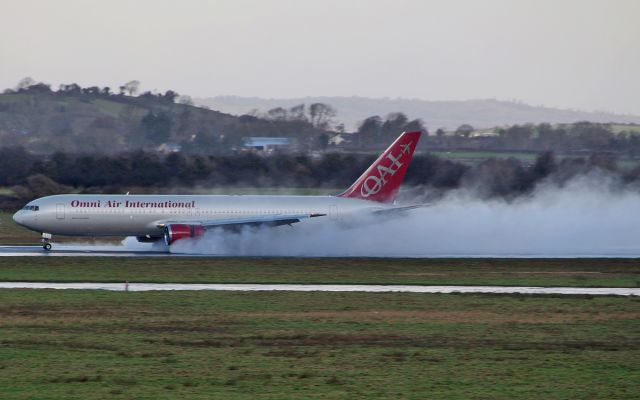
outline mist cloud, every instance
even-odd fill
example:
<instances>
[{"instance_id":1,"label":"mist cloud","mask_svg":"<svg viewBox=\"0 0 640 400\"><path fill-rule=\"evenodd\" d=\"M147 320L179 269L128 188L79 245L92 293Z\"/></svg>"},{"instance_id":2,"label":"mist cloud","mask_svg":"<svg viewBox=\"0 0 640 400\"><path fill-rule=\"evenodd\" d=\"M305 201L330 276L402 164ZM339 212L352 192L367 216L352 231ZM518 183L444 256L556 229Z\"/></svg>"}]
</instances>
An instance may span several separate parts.
<instances>
[{"instance_id":1,"label":"mist cloud","mask_svg":"<svg viewBox=\"0 0 640 400\"><path fill-rule=\"evenodd\" d=\"M481 200L468 191L453 191L431 206L415 210L402 217L382 220L371 217L362 221L360 226L347 226L319 218L292 226L247 230L237 233L210 231L202 238L178 241L171 246L171 252L182 253L251 256L350 256L396 257L476 256L640 256L640 194L634 190L618 187L615 180L597 176L582 176L561 187L551 184L542 185L531 195L509 202L502 200Z\"/></svg>"}]
</instances>

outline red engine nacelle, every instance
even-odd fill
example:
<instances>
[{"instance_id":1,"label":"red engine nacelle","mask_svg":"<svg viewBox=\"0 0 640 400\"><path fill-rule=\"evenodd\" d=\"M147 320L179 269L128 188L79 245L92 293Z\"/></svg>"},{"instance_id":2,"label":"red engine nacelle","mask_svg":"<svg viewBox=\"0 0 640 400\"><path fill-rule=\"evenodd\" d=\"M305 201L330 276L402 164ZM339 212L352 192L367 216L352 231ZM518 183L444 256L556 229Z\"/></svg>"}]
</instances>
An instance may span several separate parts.
<instances>
[{"instance_id":1,"label":"red engine nacelle","mask_svg":"<svg viewBox=\"0 0 640 400\"><path fill-rule=\"evenodd\" d=\"M205 230L201 225L179 224L170 224L164 227L164 239L166 244L170 245L177 240L188 238L198 237L203 235Z\"/></svg>"}]
</instances>

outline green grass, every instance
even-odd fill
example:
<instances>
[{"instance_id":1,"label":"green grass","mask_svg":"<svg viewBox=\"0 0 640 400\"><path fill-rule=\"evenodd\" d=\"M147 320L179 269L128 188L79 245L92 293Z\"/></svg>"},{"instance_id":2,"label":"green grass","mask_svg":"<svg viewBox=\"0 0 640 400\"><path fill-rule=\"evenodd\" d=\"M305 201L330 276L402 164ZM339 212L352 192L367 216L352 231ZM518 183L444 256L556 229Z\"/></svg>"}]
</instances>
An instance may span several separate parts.
<instances>
[{"instance_id":1,"label":"green grass","mask_svg":"<svg viewBox=\"0 0 640 400\"><path fill-rule=\"evenodd\" d=\"M632 259L377 259L357 258L263 258L157 257L125 258L101 257L0 257L0 281L109 282L244 283L416 284L421 285L514 285L537 286L610 287L640 287L640 261Z\"/></svg>"},{"instance_id":2,"label":"green grass","mask_svg":"<svg viewBox=\"0 0 640 400\"><path fill-rule=\"evenodd\" d=\"M625 131L632 134L640 134L640 125L638 124L613 124L609 126L611 130L612 131L617 134Z\"/></svg>"},{"instance_id":3,"label":"green grass","mask_svg":"<svg viewBox=\"0 0 640 400\"><path fill-rule=\"evenodd\" d=\"M537 153L517 152L506 152L484 151L435 151L437 152L432 152L432 154L445 159L467 163L477 163L477 162L492 158L501 158L505 159L510 158L515 158L524 162L534 162L537 156Z\"/></svg>"},{"instance_id":4,"label":"green grass","mask_svg":"<svg viewBox=\"0 0 640 400\"><path fill-rule=\"evenodd\" d=\"M128 107L124 104L113 101L101 99L95 99L90 102L97 107L100 111L113 117L117 117Z\"/></svg>"},{"instance_id":5,"label":"green grass","mask_svg":"<svg viewBox=\"0 0 640 400\"><path fill-rule=\"evenodd\" d=\"M640 160L628 159L618 159L616 163L619 168L623 170L631 170L639 166L640 164Z\"/></svg>"},{"instance_id":6,"label":"green grass","mask_svg":"<svg viewBox=\"0 0 640 400\"><path fill-rule=\"evenodd\" d=\"M23 101L32 98L32 95L22 94L18 94L12 93L14 94L0 94L0 102L9 102Z\"/></svg>"},{"instance_id":7,"label":"green grass","mask_svg":"<svg viewBox=\"0 0 640 400\"><path fill-rule=\"evenodd\" d=\"M640 299L615 297L575 297L337 293L131 292L3 290L0 296L0 396L4 399L120 399L125 398L148 399L183 398L195 399L312 398L336 399L351 398L546 399L637 398L640 375Z\"/></svg>"}]
</instances>

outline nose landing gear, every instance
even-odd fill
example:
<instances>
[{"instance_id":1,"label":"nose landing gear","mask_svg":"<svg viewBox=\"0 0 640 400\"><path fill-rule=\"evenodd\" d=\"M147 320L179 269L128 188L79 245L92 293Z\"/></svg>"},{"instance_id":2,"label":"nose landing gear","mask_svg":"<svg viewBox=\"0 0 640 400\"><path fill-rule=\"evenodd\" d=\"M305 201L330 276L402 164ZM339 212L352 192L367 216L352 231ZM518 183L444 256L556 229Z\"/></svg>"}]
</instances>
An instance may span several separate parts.
<instances>
[{"instance_id":1,"label":"nose landing gear","mask_svg":"<svg viewBox=\"0 0 640 400\"><path fill-rule=\"evenodd\" d=\"M47 233L42 233L42 238L43 248L45 251L49 251L52 249L52 245L50 242L51 238L52 240L52 235Z\"/></svg>"}]
</instances>

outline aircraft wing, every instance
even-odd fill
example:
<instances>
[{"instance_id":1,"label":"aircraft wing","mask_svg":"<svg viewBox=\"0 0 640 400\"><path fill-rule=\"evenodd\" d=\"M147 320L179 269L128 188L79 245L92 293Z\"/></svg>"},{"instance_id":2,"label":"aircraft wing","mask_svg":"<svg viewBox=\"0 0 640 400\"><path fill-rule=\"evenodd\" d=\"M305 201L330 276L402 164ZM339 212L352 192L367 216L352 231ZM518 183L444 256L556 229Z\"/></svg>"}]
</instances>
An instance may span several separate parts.
<instances>
[{"instance_id":1,"label":"aircraft wing","mask_svg":"<svg viewBox=\"0 0 640 400\"><path fill-rule=\"evenodd\" d=\"M223 218L207 220L192 221L168 221L162 224L165 225L183 223L193 224L196 223L206 229L220 228L229 229L239 229L246 226L250 227L265 226L272 226L288 225L299 222L305 219L317 217L326 216L326 214L315 213L309 214L285 214L259 215L247 215L231 218Z\"/></svg>"},{"instance_id":2,"label":"aircraft wing","mask_svg":"<svg viewBox=\"0 0 640 400\"><path fill-rule=\"evenodd\" d=\"M402 206L380 209L372 211L372 214L376 215L389 216L401 215L407 211L431 206L433 204L425 204Z\"/></svg>"}]
</instances>

